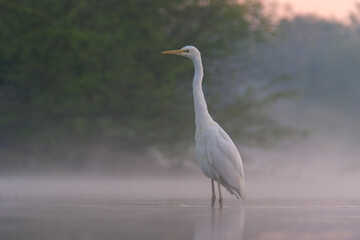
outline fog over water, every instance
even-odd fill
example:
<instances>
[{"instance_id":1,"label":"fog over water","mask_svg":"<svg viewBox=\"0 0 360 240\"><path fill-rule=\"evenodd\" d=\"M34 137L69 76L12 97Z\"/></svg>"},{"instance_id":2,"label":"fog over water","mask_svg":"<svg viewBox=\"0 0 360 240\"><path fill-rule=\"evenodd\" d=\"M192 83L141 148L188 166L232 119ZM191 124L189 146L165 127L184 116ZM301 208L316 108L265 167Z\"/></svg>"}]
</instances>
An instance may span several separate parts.
<instances>
[{"instance_id":1,"label":"fog over water","mask_svg":"<svg viewBox=\"0 0 360 240\"><path fill-rule=\"evenodd\" d=\"M360 130L358 121L350 116L346 116L335 111L311 105L306 108L300 108L297 104L290 105L278 105L276 110L280 119L286 124L290 123L296 128L309 130L309 136L285 141L272 148L259 149L239 147L244 163L247 199L272 198L301 198L344 199L360 198L360 167L359 160L360 152L359 143ZM94 172L74 174L55 172L50 173L45 171L34 174L3 174L0 178L0 199L10 199L16 197L25 199L44 198L55 198L64 199L69 198L110 199L210 199L211 190L210 180L205 177L194 159L184 159L185 163L183 169L175 171L167 169L161 164L154 163L153 168L147 170L141 164L129 171L123 170L118 173L114 172L110 175L105 172L94 174ZM225 191L225 198L232 199L233 197Z\"/></svg>"},{"instance_id":2,"label":"fog over water","mask_svg":"<svg viewBox=\"0 0 360 240\"><path fill-rule=\"evenodd\" d=\"M314 106L303 108L287 105L277 108L279 118L286 123L291 123L294 127L308 129L310 133L307 137L284 141L273 148L239 148L244 160L247 198L244 202L237 200L224 190L224 207L210 208L211 185L194 160L184 159L185 163L183 169L175 171L168 170L165 164L155 164L150 170L141 165L111 173L91 171L79 174L49 171L21 174L3 174L0 178L0 239L110 239L114 238L127 239L183 239L206 240L212 239L263 240L275 239L280 240L294 239L355 240L360 239L360 173L358 140L359 136L359 125L356 119L334 111Z\"/></svg>"},{"instance_id":3,"label":"fog over water","mask_svg":"<svg viewBox=\"0 0 360 240\"><path fill-rule=\"evenodd\" d=\"M127 239L192 239L196 240L223 239L252 239L257 240L280 239L307 239L311 240L324 239L341 239L356 240L360 238L360 203L359 124L356 118L342 114L334 110L316 106L302 107L295 105L279 105L276 111L277 117L286 124L290 123L296 128L309 130L308 137L289 139L270 148L252 148L239 146L244 162L247 199L243 202L237 200L223 189L224 208L210 208L211 182L202 173L194 158L184 159L183 169L169 170L162 154L150 169L140 164L129 169L115 170L111 172L89 170L88 172L76 173L50 171L4 174L0 176L0 239L110 239L114 238ZM102 166L100 161L96 166Z\"/></svg>"},{"instance_id":4,"label":"fog over water","mask_svg":"<svg viewBox=\"0 0 360 240\"><path fill-rule=\"evenodd\" d=\"M360 73L360 4L354 4L351 14L340 21L320 17L327 15L296 15L305 11L285 5L277 9L275 1L238 1L245 4L236 7L235 1L147 1L35 1L20 1L16 3L0 0L3 16L0 20L3 35L0 47L0 173L0 240L101 240L105 239L188 240L360 240L360 84L358 77ZM238 200L222 187L223 207L217 202L211 207L211 180L205 177L196 161L194 136L195 126L191 86L192 64L189 60L161 55L160 51L180 48L186 44L195 45L201 50L204 62L204 92L210 114L235 141L243 160L245 178L246 200ZM262 8L263 2L270 6Z\"/></svg>"},{"instance_id":5,"label":"fog over water","mask_svg":"<svg viewBox=\"0 0 360 240\"><path fill-rule=\"evenodd\" d=\"M244 164L245 168L247 199L268 198L315 198L338 199L360 198L359 185L360 181L359 166L353 159L357 156L356 150L343 145L336 140L326 140L320 138L293 146L279 147L273 150L246 149L245 153L251 156ZM103 174L83 174L79 175L69 174L49 174L4 176L0 177L0 190L2 198L12 198L17 194L19 198L52 198L64 199L68 198L95 199L111 198L116 199L209 199L211 192L210 181L202 173L198 166L194 166L182 172L149 173L145 174L135 172L110 176ZM232 198L229 193L225 193L225 198ZM284 147L286 152L281 151Z\"/></svg>"}]
</instances>

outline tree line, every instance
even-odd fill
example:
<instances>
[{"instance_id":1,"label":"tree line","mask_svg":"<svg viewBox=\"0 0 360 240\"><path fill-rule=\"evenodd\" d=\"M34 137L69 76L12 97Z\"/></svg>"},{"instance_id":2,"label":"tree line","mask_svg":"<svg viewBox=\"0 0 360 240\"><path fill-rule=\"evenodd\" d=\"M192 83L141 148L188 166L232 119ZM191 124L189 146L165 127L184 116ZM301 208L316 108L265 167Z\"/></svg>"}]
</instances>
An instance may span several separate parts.
<instances>
[{"instance_id":1,"label":"tree line","mask_svg":"<svg viewBox=\"0 0 360 240\"><path fill-rule=\"evenodd\" d=\"M236 55L246 61L248 50L260 42L266 41L275 31L274 23L266 13L262 0L237 1L225 0L126 0L122 1L80 0L26 0L12 1L0 0L0 113L0 165L9 166L23 165L26 160L46 164L66 158L66 153L72 150L100 146L117 151L131 151L138 152L153 146L166 150L186 148L192 141L194 133L194 118L191 87L192 63L183 59L162 56L159 52L191 44L196 46L202 51L205 65L205 92L211 109L227 130L231 130L239 143L257 145L285 135L290 130L280 125L265 112L269 105L286 96L282 91L269 91L276 81L268 81L262 94L258 94L259 89L227 73L225 62L220 60ZM62 157L39 160L36 154L54 154ZM36 157L18 159L19 154ZM227 79L219 79L220 75Z\"/></svg>"}]
</instances>

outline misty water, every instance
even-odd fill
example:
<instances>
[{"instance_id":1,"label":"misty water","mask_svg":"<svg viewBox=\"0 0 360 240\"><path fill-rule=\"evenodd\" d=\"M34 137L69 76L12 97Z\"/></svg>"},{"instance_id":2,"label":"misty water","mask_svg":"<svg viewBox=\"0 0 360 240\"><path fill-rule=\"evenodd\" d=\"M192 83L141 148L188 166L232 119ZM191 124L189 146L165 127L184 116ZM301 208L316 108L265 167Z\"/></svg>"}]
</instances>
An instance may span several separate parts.
<instances>
[{"instance_id":1,"label":"misty water","mask_svg":"<svg viewBox=\"0 0 360 240\"><path fill-rule=\"evenodd\" d=\"M2 196L0 200L0 239L147 239L151 240L172 239L315 239L360 239L360 200L301 200L249 199L242 203L232 199L225 199L225 204L222 209L217 206L211 208L208 199L139 199L101 198L86 199L24 198L20 196Z\"/></svg>"}]
</instances>

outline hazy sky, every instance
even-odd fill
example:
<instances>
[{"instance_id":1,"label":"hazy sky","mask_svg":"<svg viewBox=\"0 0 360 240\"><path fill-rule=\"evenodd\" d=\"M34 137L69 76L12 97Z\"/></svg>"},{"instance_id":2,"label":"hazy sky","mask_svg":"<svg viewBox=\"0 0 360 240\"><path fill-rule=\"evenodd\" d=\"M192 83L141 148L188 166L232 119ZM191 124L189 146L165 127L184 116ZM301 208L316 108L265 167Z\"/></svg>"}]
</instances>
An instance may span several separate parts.
<instances>
[{"instance_id":1,"label":"hazy sky","mask_svg":"<svg viewBox=\"0 0 360 240\"><path fill-rule=\"evenodd\" d=\"M281 4L287 3L291 4L293 9L294 13L314 13L326 17L334 17L338 19L344 20L350 11L354 9L355 7L356 0L276 0ZM273 0L267 0L271 2Z\"/></svg>"}]
</instances>

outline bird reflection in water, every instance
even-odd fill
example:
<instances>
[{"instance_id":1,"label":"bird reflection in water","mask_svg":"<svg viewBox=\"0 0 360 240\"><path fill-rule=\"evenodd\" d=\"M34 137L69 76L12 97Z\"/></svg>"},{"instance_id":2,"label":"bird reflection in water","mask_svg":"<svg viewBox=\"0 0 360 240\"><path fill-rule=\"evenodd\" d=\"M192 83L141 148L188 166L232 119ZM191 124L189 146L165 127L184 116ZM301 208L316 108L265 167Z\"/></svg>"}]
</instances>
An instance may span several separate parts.
<instances>
[{"instance_id":1,"label":"bird reflection in water","mask_svg":"<svg viewBox=\"0 0 360 240\"><path fill-rule=\"evenodd\" d=\"M213 208L196 223L195 227L194 236L194 240L201 240L205 239L214 240L220 239L225 240L242 240L243 236L245 221L246 212L245 208L228 209L226 208Z\"/></svg>"}]
</instances>

